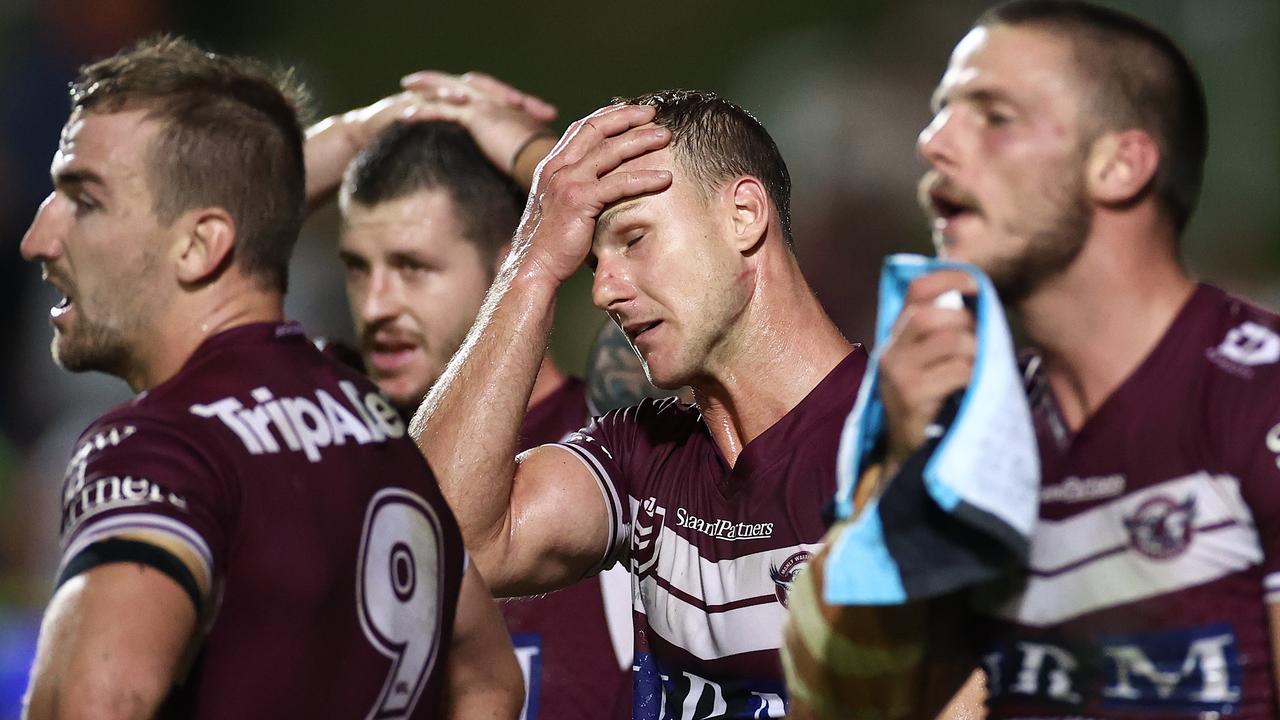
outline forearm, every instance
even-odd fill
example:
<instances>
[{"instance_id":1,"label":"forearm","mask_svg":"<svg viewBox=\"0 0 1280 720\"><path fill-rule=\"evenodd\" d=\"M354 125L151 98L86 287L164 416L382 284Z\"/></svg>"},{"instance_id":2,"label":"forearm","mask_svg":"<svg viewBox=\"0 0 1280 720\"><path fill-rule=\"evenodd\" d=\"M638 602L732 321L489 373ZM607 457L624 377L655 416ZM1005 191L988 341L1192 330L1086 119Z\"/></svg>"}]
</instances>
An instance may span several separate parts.
<instances>
[{"instance_id":1,"label":"forearm","mask_svg":"<svg viewBox=\"0 0 1280 720\"><path fill-rule=\"evenodd\" d=\"M557 137L549 133L536 135L522 146L512 159L511 175L513 180L523 189L528 191L531 187L539 163L551 152L557 141Z\"/></svg>"},{"instance_id":2,"label":"forearm","mask_svg":"<svg viewBox=\"0 0 1280 720\"><path fill-rule=\"evenodd\" d=\"M548 340L559 282L517 249L503 266L468 336L422 404L410 426L410 432L432 466L445 497L457 517L465 541L486 578L496 556L500 557L510 526L512 489L519 431Z\"/></svg>"},{"instance_id":3,"label":"forearm","mask_svg":"<svg viewBox=\"0 0 1280 720\"><path fill-rule=\"evenodd\" d=\"M337 189L347 165L361 149L361 145L345 115L337 115L324 119L307 129L304 156L305 160L306 200L309 208L314 209L330 198Z\"/></svg>"}]
</instances>

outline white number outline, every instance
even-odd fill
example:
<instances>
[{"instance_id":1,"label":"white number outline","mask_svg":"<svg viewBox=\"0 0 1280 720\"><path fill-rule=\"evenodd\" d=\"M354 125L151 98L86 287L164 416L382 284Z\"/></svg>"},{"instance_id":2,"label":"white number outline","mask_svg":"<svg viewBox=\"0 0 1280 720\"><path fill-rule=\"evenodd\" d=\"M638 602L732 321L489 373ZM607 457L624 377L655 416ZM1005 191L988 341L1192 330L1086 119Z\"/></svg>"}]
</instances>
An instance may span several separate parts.
<instances>
[{"instance_id":1,"label":"white number outline","mask_svg":"<svg viewBox=\"0 0 1280 720\"><path fill-rule=\"evenodd\" d=\"M407 718L411 716L432 672L438 653L444 612L444 585L443 578L445 562L443 550L444 538L440 521L434 509L419 495L401 488L384 488L376 493L369 502L362 532L355 579L358 618L365 636L380 653L392 660L392 665L377 701L366 716L367 720L383 720L387 718ZM406 644L389 639L376 628L376 619L370 617L370 609L366 597L365 568L366 558L370 551L369 542L377 514L389 505L404 505L420 513L433 536L438 571L437 577L416 579L418 583L428 583L435 588L437 608L435 627L424 629L431 644L428 657L417 680L409 701L402 710L387 708Z\"/></svg>"}]
</instances>

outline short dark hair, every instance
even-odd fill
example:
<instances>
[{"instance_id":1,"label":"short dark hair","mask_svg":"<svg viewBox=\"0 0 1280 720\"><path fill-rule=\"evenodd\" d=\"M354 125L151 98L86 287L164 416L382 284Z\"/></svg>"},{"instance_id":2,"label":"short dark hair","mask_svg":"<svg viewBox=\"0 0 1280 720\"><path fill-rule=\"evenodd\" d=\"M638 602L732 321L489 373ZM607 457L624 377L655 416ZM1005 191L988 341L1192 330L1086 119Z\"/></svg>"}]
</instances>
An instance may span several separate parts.
<instances>
[{"instance_id":1,"label":"short dark hair","mask_svg":"<svg viewBox=\"0 0 1280 720\"><path fill-rule=\"evenodd\" d=\"M1199 198L1207 149L1207 107L1202 83L1188 58L1167 34L1138 18L1122 12L1075 0L1014 0L986 11L975 23L975 28L999 25L1038 27L1067 38L1084 82L1093 89L1092 108L1104 130L1142 129L1154 138L1161 152L1160 166L1151 186L1157 201L1180 232L1186 226Z\"/></svg>"},{"instance_id":2,"label":"short dark hair","mask_svg":"<svg viewBox=\"0 0 1280 720\"><path fill-rule=\"evenodd\" d=\"M289 71L277 71L253 60L205 52L185 39L161 35L83 68L70 89L72 111L109 113L141 108L164 126L145 159L155 214L167 223L186 210L203 206L219 206L228 211L236 223L237 235L232 258L246 275L260 278L268 289L286 290L289 258L303 219L305 196L303 137L299 116L305 95Z\"/></svg>"},{"instance_id":3,"label":"short dark hair","mask_svg":"<svg viewBox=\"0 0 1280 720\"><path fill-rule=\"evenodd\" d=\"M419 123L397 123L386 129L369 144L346 169L342 191L345 197L367 207L404 197L418 191L440 189L450 194L468 239L477 246L486 260L492 261L500 248L510 242L524 208L526 196L513 180L495 166L483 153L467 130L453 122L432 121Z\"/></svg>"},{"instance_id":4,"label":"short dark hair","mask_svg":"<svg viewBox=\"0 0 1280 720\"><path fill-rule=\"evenodd\" d=\"M777 211L783 235L789 245L792 241L790 204L791 180L785 162L775 142L758 119L738 105L709 92L686 90L667 90L626 98L615 98L614 102L653 106L658 110L653 123L672 131L671 146L692 176L709 191L716 189L727 180L742 175L749 175L761 181Z\"/></svg>"}]
</instances>

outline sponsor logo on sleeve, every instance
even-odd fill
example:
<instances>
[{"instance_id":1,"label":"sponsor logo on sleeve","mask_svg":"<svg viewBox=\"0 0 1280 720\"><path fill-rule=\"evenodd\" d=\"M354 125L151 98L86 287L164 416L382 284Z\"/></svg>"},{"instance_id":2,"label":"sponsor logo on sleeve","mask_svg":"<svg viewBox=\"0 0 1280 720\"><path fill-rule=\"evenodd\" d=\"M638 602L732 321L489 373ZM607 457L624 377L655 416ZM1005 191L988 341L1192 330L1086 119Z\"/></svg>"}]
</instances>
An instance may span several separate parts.
<instances>
[{"instance_id":1,"label":"sponsor logo on sleeve","mask_svg":"<svg viewBox=\"0 0 1280 720\"><path fill-rule=\"evenodd\" d=\"M65 471L64 502L69 502L71 498L83 488L88 460L92 455L105 449L118 446L137 432L137 428L131 424L120 427L112 427L99 432L84 441L72 456Z\"/></svg>"},{"instance_id":2,"label":"sponsor logo on sleeve","mask_svg":"<svg viewBox=\"0 0 1280 720\"><path fill-rule=\"evenodd\" d=\"M170 491L158 483L143 477L123 476L104 476L86 483L82 482L74 492L68 494L64 500L62 532L65 538L79 525L92 516L111 510L144 505L166 505L181 511L187 511L187 502L182 496Z\"/></svg>"},{"instance_id":3,"label":"sponsor logo on sleeve","mask_svg":"<svg viewBox=\"0 0 1280 720\"><path fill-rule=\"evenodd\" d=\"M197 417L218 419L235 434L250 454L273 454L286 451L301 452L313 463L320 462L322 449L352 441L359 444L377 443L405 436L405 423L390 402L378 392L361 393L351 381L340 381L338 385L345 403L325 389L316 389L313 396L277 397L266 387L257 387L250 393L256 404L248 407L235 397L228 397L206 404L193 404L188 410Z\"/></svg>"}]
</instances>

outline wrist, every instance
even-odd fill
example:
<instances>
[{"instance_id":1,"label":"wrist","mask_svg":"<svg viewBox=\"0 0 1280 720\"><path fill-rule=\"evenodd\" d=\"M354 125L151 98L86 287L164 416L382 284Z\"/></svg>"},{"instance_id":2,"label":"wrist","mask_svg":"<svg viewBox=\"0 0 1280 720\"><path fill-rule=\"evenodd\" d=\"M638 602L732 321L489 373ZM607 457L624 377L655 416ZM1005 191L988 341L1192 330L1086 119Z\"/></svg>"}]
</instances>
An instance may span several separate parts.
<instances>
[{"instance_id":1,"label":"wrist","mask_svg":"<svg viewBox=\"0 0 1280 720\"><path fill-rule=\"evenodd\" d=\"M538 166L554 147L557 140L556 136L545 129L533 133L520 144L512 156L509 172L512 179L525 190L531 189Z\"/></svg>"}]
</instances>

